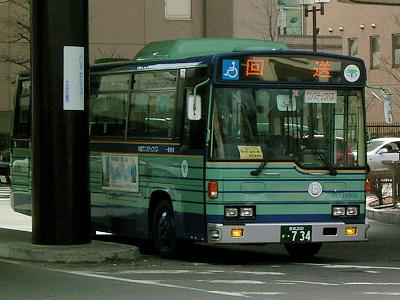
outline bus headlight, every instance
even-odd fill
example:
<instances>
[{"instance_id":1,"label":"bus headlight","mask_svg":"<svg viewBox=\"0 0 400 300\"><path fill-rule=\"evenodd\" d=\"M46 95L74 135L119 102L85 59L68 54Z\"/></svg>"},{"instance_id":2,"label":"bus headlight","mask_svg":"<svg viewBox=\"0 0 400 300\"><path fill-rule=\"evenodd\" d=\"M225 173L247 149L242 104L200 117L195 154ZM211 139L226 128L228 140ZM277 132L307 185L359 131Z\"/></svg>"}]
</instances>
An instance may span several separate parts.
<instances>
[{"instance_id":1,"label":"bus headlight","mask_svg":"<svg viewBox=\"0 0 400 300\"><path fill-rule=\"evenodd\" d=\"M332 209L332 216L335 217L357 217L359 214L359 206L355 205L344 205L342 206L333 206Z\"/></svg>"},{"instance_id":2,"label":"bus headlight","mask_svg":"<svg viewBox=\"0 0 400 300\"><path fill-rule=\"evenodd\" d=\"M253 207L243 207L241 208L240 209L240 217L250 218L254 217L254 211Z\"/></svg>"},{"instance_id":3,"label":"bus headlight","mask_svg":"<svg viewBox=\"0 0 400 300\"><path fill-rule=\"evenodd\" d=\"M240 207L225 207L224 210L224 215L226 219L254 219L256 214L255 211L256 211L255 206L246 207L242 207L238 206Z\"/></svg>"},{"instance_id":4,"label":"bus headlight","mask_svg":"<svg viewBox=\"0 0 400 300\"><path fill-rule=\"evenodd\" d=\"M238 215L238 208L234 207L225 207L225 217L231 218L232 217L237 217Z\"/></svg>"},{"instance_id":5,"label":"bus headlight","mask_svg":"<svg viewBox=\"0 0 400 300\"><path fill-rule=\"evenodd\" d=\"M332 214L334 217L345 216L346 212L346 210L344 206L333 206L332 209Z\"/></svg>"},{"instance_id":6,"label":"bus headlight","mask_svg":"<svg viewBox=\"0 0 400 300\"><path fill-rule=\"evenodd\" d=\"M346 215L349 216L357 216L358 214L358 207L356 206L348 206L346 209Z\"/></svg>"}]
</instances>

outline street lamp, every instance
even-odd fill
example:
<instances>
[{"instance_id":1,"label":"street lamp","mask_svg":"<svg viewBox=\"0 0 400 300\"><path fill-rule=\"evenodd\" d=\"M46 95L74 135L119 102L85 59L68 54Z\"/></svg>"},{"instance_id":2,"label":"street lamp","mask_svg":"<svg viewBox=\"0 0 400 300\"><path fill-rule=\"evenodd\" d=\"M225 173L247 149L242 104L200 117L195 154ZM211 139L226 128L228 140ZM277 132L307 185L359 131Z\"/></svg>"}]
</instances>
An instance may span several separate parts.
<instances>
[{"instance_id":1,"label":"street lamp","mask_svg":"<svg viewBox=\"0 0 400 300\"><path fill-rule=\"evenodd\" d=\"M317 35L319 32L319 28L316 27L316 21L317 23L316 16L317 11L318 13L319 11L321 15L324 15L324 4L330 2L330 0L299 0L300 4L304 5L304 14L306 18L310 15L308 14L312 12L313 22L313 51L317 51ZM311 9L308 8L309 5L313 5ZM316 5L316 4L320 5L318 9Z\"/></svg>"}]
</instances>

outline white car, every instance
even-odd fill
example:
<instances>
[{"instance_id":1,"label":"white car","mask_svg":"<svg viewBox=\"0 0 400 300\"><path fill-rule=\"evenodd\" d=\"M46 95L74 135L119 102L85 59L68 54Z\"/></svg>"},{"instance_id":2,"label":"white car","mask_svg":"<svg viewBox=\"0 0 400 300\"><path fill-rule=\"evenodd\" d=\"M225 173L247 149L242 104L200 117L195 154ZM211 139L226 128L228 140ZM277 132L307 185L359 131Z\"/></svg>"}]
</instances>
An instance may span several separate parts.
<instances>
[{"instance_id":1,"label":"white car","mask_svg":"<svg viewBox=\"0 0 400 300\"><path fill-rule=\"evenodd\" d=\"M400 137L397 138L379 138L370 140L367 146L367 162L372 172L373 171L383 171L387 170L387 167L383 165L382 161L400 161Z\"/></svg>"}]
</instances>

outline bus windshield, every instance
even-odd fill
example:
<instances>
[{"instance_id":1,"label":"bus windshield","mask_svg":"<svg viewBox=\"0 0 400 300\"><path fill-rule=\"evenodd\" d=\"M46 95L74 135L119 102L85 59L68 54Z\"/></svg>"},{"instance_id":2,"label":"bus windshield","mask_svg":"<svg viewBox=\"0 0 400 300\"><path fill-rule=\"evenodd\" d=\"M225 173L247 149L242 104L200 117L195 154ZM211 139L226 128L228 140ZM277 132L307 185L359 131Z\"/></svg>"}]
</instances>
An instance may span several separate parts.
<instances>
[{"instance_id":1,"label":"bus windshield","mask_svg":"<svg viewBox=\"0 0 400 300\"><path fill-rule=\"evenodd\" d=\"M212 131L210 158L214 160L231 161L257 160L262 161L293 161L305 168L320 168L325 169L359 167L365 167L364 151L364 133L362 129L364 124L362 93L360 89L345 89L341 90L327 89L273 89L259 88L215 87L213 91L213 104Z\"/></svg>"}]
</instances>

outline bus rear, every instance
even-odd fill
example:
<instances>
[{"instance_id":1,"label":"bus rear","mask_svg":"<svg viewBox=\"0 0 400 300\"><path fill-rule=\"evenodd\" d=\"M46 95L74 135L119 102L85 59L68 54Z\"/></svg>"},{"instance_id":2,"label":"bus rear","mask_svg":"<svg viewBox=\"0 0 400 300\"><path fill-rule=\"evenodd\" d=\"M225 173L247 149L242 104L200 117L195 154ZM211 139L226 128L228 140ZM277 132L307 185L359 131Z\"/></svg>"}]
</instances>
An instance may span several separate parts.
<instances>
[{"instance_id":1,"label":"bus rear","mask_svg":"<svg viewBox=\"0 0 400 300\"><path fill-rule=\"evenodd\" d=\"M364 103L365 69L362 60L339 56L292 52L219 55L215 61L209 129L210 134L208 160L206 164L207 197L206 202L208 243L283 243L289 252L296 255L314 255L324 242L365 241L367 229L365 217L365 183L367 171L365 153L365 118Z\"/></svg>"}]
</instances>

